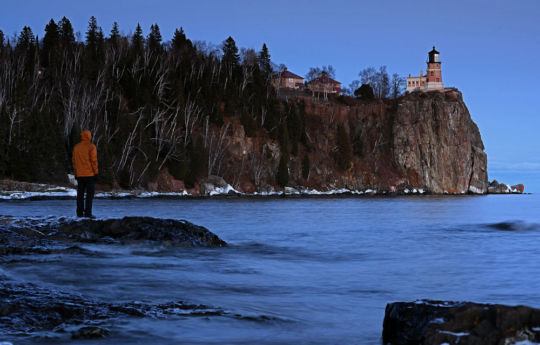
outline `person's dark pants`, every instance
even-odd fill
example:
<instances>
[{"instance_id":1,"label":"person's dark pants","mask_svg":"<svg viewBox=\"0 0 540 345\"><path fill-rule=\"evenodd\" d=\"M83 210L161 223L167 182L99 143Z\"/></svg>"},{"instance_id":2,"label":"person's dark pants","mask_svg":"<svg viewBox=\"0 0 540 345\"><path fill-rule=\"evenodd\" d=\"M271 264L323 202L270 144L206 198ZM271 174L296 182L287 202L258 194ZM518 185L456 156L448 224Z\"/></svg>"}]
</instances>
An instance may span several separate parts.
<instances>
[{"instance_id":1,"label":"person's dark pants","mask_svg":"<svg viewBox=\"0 0 540 345\"><path fill-rule=\"evenodd\" d=\"M94 195L95 187L95 177L91 176L92 177L77 177L78 184L77 189L77 216L80 217L86 216L84 217L92 216L92 204Z\"/></svg>"}]
</instances>

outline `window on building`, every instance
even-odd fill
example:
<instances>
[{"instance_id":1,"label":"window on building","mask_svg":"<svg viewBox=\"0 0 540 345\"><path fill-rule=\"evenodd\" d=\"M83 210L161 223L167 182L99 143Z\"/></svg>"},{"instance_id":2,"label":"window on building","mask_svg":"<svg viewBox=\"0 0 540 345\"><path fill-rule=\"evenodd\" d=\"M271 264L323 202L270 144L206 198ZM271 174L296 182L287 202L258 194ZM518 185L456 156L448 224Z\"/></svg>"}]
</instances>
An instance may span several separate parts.
<instances>
[{"instance_id":1,"label":"window on building","mask_svg":"<svg viewBox=\"0 0 540 345\"><path fill-rule=\"evenodd\" d=\"M436 78L436 82L439 82L439 78Z\"/></svg>"},{"instance_id":2,"label":"window on building","mask_svg":"<svg viewBox=\"0 0 540 345\"><path fill-rule=\"evenodd\" d=\"M433 76L434 76L434 72L432 70L430 75Z\"/></svg>"}]
</instances>

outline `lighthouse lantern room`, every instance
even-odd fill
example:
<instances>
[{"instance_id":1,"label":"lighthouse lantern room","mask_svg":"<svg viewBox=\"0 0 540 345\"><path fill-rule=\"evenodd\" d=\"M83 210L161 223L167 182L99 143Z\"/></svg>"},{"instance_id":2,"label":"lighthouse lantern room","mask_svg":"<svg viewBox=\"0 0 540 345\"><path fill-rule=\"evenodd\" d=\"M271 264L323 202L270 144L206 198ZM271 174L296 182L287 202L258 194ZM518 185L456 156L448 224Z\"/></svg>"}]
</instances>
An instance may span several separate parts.
<instances>
[{"instance_id":1,"label":"lighthouse lantern room","mask_svg":"<svg viewBox=\"0 0 540 345\"><path fill-rule=\"evenodd\" d=\"M407 85L406 92L419 91L440 90L445 88L442 81L441 62L439 58L439 53L433 45L433 49L428 53L427 71L425 76L421 70L419 77L413 77L409 76L407 79Z\"/></svg>"}]
</instances>

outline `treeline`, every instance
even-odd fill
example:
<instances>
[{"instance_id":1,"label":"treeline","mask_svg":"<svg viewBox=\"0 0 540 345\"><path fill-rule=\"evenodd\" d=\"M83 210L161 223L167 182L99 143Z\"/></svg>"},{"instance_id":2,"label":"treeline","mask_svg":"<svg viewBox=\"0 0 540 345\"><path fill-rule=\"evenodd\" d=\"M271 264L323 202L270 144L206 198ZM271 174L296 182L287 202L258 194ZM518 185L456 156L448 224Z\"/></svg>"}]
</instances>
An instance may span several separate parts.
<instances>
[{"instance_id":1,"label":"treeline","mask_svg":"<svg viewBox=\"0 0 540 345\"><path fill-rule=\"evenodd\" d=\"M125 188L143 186L155 179L159 171L166 166L175 178L182 179L188 187L204 176L221 173L224 150L224 138L229 130L227 118L236 117L242 122L248 137L260 130L281 141L284 154L294 154L305 135L303 127L304 105L297 103L288 104L278 101L271 83L272 66L268 49L264 44L259 52L249 49L239 50L233 38L229 37L223 43L221 50L211 50L188 39L181 27L175 31L171 41L164 42L158 24L153 24L146 36L139 24L131 36L121 35L117 22L106 35L93 16L90 20L83 42L77 41L70 21L65 17L57 22L51 19L41 40L37 38L30 27L24 27L15 40L8 41L0 30L0 177L32 181L62 181L70 169L72 147L79 141L81 129L89 129L98 148L101 183L112 185L115 181Z\"/></svg>"},{"instance_id":2,"label":"treeline","mask_svg":"<svg viewBox=\"0 0 540 345\"><path fill-rule=\"evenodd\" d=\"M369 67L362 70L359 73L360 80L353 80L349 85L349 87L344 89L344 93L362 99L375 99L396 98L403 95L407 81L397 73L393 73L391 78L387 70L387 66L380 66L378 70L373 67Z\"/></svg>"}]
</instances>

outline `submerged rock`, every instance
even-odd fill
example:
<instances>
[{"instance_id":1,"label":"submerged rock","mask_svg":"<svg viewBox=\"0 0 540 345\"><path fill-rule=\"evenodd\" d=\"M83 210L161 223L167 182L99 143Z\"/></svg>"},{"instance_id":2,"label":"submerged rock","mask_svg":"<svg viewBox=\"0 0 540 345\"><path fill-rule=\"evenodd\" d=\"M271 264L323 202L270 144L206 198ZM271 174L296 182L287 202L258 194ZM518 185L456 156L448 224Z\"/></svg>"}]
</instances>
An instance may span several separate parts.
<instances>
[{"instance_id":1,"label":"submerged rock","mask_svg":"<svg viewBox=\"0 0 540 345\"><path fill-rule=\"evenodd\" d=\"M79 328L77 331L72 332L72 338L75 339L81 339L79 338L87 339L91 339L102 338L108 336L110 332L106 329L95 326L87 326Z\"/></svg>"},{"instance_id":2,"label":"submerged rock","mask_svg":"<svg viewBox=\"0 0 540 345\"><path fill-rule=\"evenodd\" d=\"M540 310L524 306L511 306L473 303L469 302L447 302L422 300L414 302L399 302L387 304L383 326L383 344L405 345L420 344L425 345L456 344L469 345L513 344L523 341L540 341Z\"/></svg>"},{"instance_id":3,"label":"submerged rock","mask_svg":"<svg viewBox=\"0 0 540 345\"><path fill-rule=\"evenodd\" d=\"M93 339L107 337L114 333L114 328L118 326L118 318L142 318L176 320L183 320L188 317L221 317L254 322L282 321L286 320L264 315L244 315L200 304L191 304L178 301L160 304L153 304L137 302L115 303L108 302L73 293L38 287L33 284L8 281L4 277L0 277L0 321L0 335L21 339L31 337L34 341L41 336L40 332L54 332L60 336L67 333L74 339Z\"/></svg>"},{"instance_id":4,"label":"submerged rock","mask_svg":"<svg viewBox=\"0 0 540 345\"><path fill-rule=\"evenodd\" d=\"M183 317L216 316L237 317L232 314L222 310L201 305L186 304L180 301L161 305L154 305L135 302L119 304L109 303L88 298L80 295L37 287L33 284L1 281L0 286L0 334L10 334L20 336L28 336L36 332L47 331L53 331L64 334L71 327L75 326L79 328L71 332L73 338L100 338L109 335L110 331L100 324L121 316L130 317L168 318L176 316ZM95 326L94 322L98 322L100 326Z\"/></svg>"},{"instance_id":5,"label":"submerged rock","mask_svg":"<svg viewBox=\"0 0 540 345\"><path fill-rule=\"evenodd\" d=\"M153 243L171 246L196 247L227 246L225 242L207 229L184 220L162 219L147 217L126 217L119 219L96 220L92 219L77 220L66 218L14 218L0 215L0 255L34 253L40 254L63 253L72 253L93 254L91 252L72 244L72 242L87 243L122 244L145 243ZM66 247L66 243L70 243L68 247Z\"/></svg>"}]
</instances>

